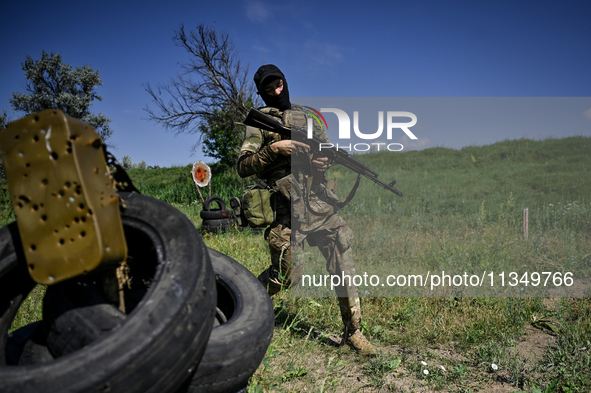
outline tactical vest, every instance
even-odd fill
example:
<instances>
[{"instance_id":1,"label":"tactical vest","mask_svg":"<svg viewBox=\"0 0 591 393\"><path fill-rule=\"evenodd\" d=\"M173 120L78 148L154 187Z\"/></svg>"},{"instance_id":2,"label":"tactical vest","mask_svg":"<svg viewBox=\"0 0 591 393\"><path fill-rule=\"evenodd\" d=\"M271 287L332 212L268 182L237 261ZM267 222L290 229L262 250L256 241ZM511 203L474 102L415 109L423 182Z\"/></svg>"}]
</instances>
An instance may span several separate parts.
<instances>
[{"instance_id":1,"label":"tactical vest","mask_svg":"<svg viewBox=\"0 0 591 393\"><path fill-rule=\"evenodd\" d=\"M274 118L289 128L295 127L303 129L307 129L307 120L308 116L301 105L296 104L292 104L292 109L282 111L276 108L269 107L265 107L258 109L262 112ZM279 157L276 161L267 167L263 172L258 174L259 178L267 182L268 185L274 186L276 181L292 173L292 168L295 163L288 157ZM314 134L318 137L328 142L328 139L324 131L318 122L314 122ZM263 131L264 140L272 138L276 141L286 139L275 133ZM309 167L310 160L308 156L304 161ZM311 168L307 168L304 172L309 172ZM301 173L299 173L298 178L301 178ZM302 179L296 179L301 181Z\"/></svg>"}]
</instances>

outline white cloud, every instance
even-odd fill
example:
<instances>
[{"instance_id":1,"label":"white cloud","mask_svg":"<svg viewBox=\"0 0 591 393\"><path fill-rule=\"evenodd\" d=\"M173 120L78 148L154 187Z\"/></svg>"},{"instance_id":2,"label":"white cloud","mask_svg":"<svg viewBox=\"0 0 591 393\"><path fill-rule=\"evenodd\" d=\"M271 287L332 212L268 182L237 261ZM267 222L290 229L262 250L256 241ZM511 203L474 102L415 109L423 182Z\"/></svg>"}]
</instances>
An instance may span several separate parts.
<instances>
[{"instance_id":1,"label":"white cloud","mask_svg":"<svg viewBox=\"0 0 591 393\"><path fill-rule=\"evenodd\" d=\"M588 111L583 112L583 114L587 119L591 120L591 108L587 110Z\"/></svg>"},{"instance_id":2,"label":"white cloud","mask_svg":"<svg viewBox=\"0 0 591 393\"><path fill-rule=\"evenodd\" d=\"M343 57L342 49L338 46L324 42L307 42L304 46L304 50L308 53L309 58L319 65L328 65L340 61Z\"/></svg>"},{"instance_id":3,"label":"white cloud","mask_svg":"<svg viewBox=\"0 0 591 393\"><path fill-rule=\"evenodd\" d=\"M269 49L259 44L255 44L252 46L253 50L254 50L258 52L267 53L272 52Z\"/></svg>"},{"instance_id":4,"label":"white cloud","mask_svg":"<svg viewBox=\"0 0 591 393\"><path fill-rule=\"evenodd\" d=\"M405 134L399 139L399 143L404 146L404 151L409 150L420 150L432 146L432 141L427 138L418 136L418 139L415 140L411 139Z\"/></svg>"},{"instance_id":5,"label":"white cloud","mask_svg":"<svg viewBox=\"0 0 591 393\"><path fill-rule=\"evenodd\" d=\"M270 12L267 6L261 1L256 0L254 1L250 1L246 3L246 17L251 21L257 23L262 23L266 21L270 16Z\"/></svg>"}]
</instances>

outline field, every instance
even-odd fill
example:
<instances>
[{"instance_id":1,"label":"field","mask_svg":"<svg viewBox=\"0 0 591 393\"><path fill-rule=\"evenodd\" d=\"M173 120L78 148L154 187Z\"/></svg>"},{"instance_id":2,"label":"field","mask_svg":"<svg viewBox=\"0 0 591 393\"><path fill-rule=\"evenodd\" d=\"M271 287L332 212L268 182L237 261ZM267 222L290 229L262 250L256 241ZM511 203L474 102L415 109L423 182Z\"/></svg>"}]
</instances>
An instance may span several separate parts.
<instances>
[{"instance_id":1,"label":"field","mask_svg":"<svg viewBox=\"0 0 591 393\"><path fill-rule=\"evenodd\" d=\"M397 187L406 194L402 199L364 180L354 200L340 212L356 234L353 246L357 272L369 272L384 278L391 273L406 275L420 271L465 273L500 272L519 272L515 287L505 284L505 292L472 292L466 287L437 292L435 296L409 296L403 288L386 288L386 293L368 285L361 288L364 333L378 349L378 355L364 358L336 344L342 328L337 303L326 288L312 288L319 297L294 297L288 291L273 298L276 316L275 333L265 359L253 377L248 391L314 392L397 391L588 392L591 388L591 306L589 295L591 252L591 138L574 137L539 141L523 139L458 150L439 148L399 153L384 152L358 156L387 182L397 178ZM141 192L163 200L182 210L199 228L201 203L187 167L129 170L132 179ZM267 267L269 260L267 245L261 235L235 231L221 235L202 234L207 245L236 259L257 275ZM229 170L213 166L212 193L226 199L240 195L245 182ZM12 328L40 319L40 301L44 288L39 286L24 303ZM542 296L532 291L532 275L522 276L524 271L560 273L558 281ZM338 195L344 198L357 177L341 167L333 167L327 177L338 180ZM4 225L13 219L6 188L1 188L0 224ZM310 274L325 274L315 249L307 248ZM528 208L529 228L527 239L524 232L523 210ZM574 284L566 288L564 276L574 271ZM526 296L515 296L515 288L524 288Z\"/></svg>"}]
</instances>

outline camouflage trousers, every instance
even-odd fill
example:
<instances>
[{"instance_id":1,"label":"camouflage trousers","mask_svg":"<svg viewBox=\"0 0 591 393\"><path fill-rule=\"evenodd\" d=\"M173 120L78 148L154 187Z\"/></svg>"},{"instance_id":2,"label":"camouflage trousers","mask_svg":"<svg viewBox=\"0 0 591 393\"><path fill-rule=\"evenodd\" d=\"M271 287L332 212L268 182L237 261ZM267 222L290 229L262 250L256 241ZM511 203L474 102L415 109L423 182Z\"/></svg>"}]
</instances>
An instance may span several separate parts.
<instances>
[{"instance_id":1,"label":"camouflage trousers","mask_svg":"<svg viewBox=\"0 0 591 393\"><path fill-rule=\"evenodd\" d=\"M307 232L301 228L292 233L290 217L276 220L275 224L266 230L265 239L269 244L271 256L271 266L257 277L272 295L301 281L303 270L302 262L296 259L292 260L292 255L298 255L301 250L306 239L310 245L318 247L326 261L326 270L333 275L339 275L343 274L353 277L355 273L351 247L353 233L344 220L337 214L332 214L312 230ZM351 332L361 328L361 318L360 303L356 286L349 282L350 285L343 285L335 287L342 319L346 329Z\"/></svg>"}]
</instances>

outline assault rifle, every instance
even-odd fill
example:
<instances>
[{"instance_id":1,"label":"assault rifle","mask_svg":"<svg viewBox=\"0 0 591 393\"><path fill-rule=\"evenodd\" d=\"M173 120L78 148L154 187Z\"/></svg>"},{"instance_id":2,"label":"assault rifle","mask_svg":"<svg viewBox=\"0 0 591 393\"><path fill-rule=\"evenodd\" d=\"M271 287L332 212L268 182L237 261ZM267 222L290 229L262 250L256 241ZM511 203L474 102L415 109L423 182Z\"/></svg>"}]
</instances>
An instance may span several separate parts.
<instances>
[{"instance_id":1,"label":"assault rifle","mask_svg":"<svg viewBox=\"0 0 591 393\"><path fill-rule=\"evenodd\" d=\"M326 145L326 142L315 136L311 139L307 138L307 133L303 130L295 128L289 128L285 126L278 121L258 110L253 108L243 123L246 125L277 133L284 137L304 143L310 146L312 150L349 169L369 179L387 190L392 192L401 197L403 193L394 187L396 180L387 184L378 179L379 174L354 157L344 150L333 147L325 147L320 144Z\"/></svg>"}]
</instances>

